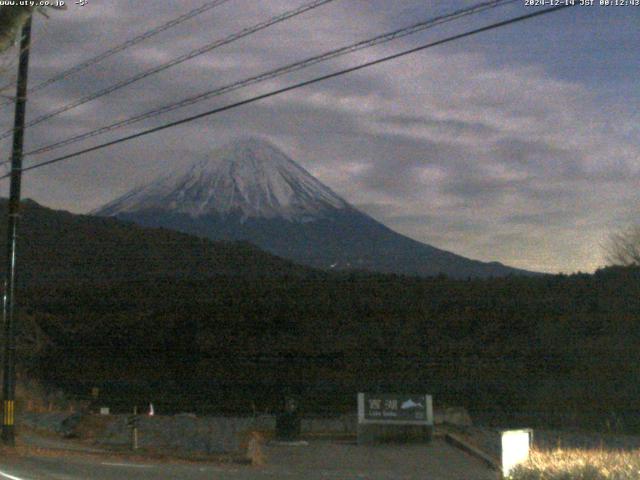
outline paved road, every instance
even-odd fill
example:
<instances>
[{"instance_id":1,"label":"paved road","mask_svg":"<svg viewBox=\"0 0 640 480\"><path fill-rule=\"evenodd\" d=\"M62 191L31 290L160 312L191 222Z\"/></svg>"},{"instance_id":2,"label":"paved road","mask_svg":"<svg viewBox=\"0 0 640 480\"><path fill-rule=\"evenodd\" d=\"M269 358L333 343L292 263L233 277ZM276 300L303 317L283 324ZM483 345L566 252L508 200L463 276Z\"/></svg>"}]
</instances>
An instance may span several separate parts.
<instances>
[{"instance_id":1,"label":"paved road","mask_svg":"<svg viewBox=\"0 0 640 480\"><path fill-rule=\"evenodd\" d=\"M238 465L220 465L205 463L175 463L148 461L129 461L111 457L70 453L44 456L40 455L10 456L0 457L0 480L119 480L123 479L158 480L170 479L193 480L259 480L263 479L322 480L496 480L496 474L474 458L437 439L428 445L389 445L368 447L330 442L313 442L305 446L276 445L265 447L267 465L263 467L254 467Z\"/></svg>"}]
</instances>

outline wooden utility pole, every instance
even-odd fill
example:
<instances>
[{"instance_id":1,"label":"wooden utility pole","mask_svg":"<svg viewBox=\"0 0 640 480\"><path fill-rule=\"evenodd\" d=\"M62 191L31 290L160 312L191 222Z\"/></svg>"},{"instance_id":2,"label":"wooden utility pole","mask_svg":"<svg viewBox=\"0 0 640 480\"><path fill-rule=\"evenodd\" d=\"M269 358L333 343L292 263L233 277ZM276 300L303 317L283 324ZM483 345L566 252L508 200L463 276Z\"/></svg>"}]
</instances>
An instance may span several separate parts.
<instances>
[{"instance_id":1,"label":"wooden utility pole","mask_svg":"<svg viewBox=\"0 0 640 480\"><path fill-rule=\"evenodd\" d=\"M15 289L16 251L17 230L20 213L21 183L23 148L27 87L31 26L31 15L22 28L15 109L11 170L10 195L8 209L7 246L3 300L4 342L3 387L3 409L2 440L5 445L15 446L15 397L16 367L15 363L16 351L16 330L14 314L15 301L14 297Z\"/></svg>"}]
</instances>

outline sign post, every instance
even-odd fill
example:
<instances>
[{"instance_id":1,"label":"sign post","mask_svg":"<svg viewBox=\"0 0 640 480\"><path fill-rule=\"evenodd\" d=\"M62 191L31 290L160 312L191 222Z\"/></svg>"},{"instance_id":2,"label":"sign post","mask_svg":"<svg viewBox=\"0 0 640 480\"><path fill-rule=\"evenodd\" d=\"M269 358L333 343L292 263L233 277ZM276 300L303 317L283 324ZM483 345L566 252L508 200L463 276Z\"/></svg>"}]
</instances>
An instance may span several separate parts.
<instances>
[{"instance_id":1,"label":"sign post","mask_svg":"<svg viewBox=\"0 0 640 480\"><path fill-rule=\"evenodd\" d=\"M358 393L358 443L363 444L387 441L429 441L432 435L433 427L433 413L432 396L424 394L392 394L388 393L382 394Z\"/></svg>"},{"instance_id":2,"label":"sign post","mask_svg":"<svg viewBox=\"0 0 640 480\"><path fill-rule=\"evenodd\" d=\"M138 450L138 428L140 419L139 418L137 410L137 406L134 406L133 411L133 415L130 415L127 419L127 424L131 429L131 446L132 450Z\"/></svg>"}]
</instances>

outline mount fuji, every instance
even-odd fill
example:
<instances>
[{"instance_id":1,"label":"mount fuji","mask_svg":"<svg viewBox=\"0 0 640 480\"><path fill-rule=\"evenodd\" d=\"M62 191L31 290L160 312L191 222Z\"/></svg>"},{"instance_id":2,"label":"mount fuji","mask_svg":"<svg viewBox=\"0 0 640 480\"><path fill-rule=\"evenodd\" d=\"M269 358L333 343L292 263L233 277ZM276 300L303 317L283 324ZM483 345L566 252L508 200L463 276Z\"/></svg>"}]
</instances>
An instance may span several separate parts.
<instances>
[{"instance_id":1,"label":"mount fuji","mask_svg":"<svg viewBox=\"0 0 640 480\"><path fill-rule=\"evenodd\" d=\"M395 232L352 206L266 140L239 139L215 151L208 158L134 189L91 213L101 216L112 216L146 226L168 228L216 240L243 240L251 242L267 251L303 264L328 269L352 269L425 276L444 274L455 278L500 276L532 273L511 268L496 262L487 263L473 260L421 243Z\"/></svg>"}]
</instances>

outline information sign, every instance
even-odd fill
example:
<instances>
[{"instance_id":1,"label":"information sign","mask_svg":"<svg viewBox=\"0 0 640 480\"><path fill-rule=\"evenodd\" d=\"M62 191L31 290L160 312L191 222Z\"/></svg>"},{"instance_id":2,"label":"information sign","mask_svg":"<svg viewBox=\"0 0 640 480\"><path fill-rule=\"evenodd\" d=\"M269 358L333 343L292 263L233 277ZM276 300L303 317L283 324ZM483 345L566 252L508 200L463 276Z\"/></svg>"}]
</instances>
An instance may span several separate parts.
<instances>
[{"instance_id":1,"label":"information sign","mask_svg":"<svg viewBox=\"0 0 640 480\"><path fill-rule=\"evenodd\" d=\"M358 393L358 419L360 424L372 423L401 424L433 425L433 419L432 396L423 394L386 394Z\"/></svg>"}]
</instances>

